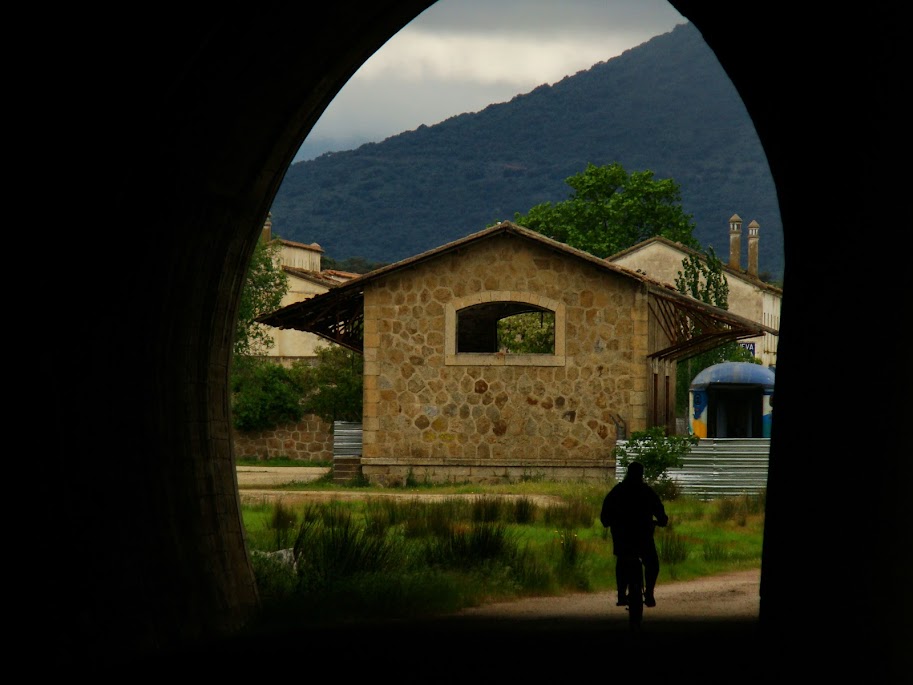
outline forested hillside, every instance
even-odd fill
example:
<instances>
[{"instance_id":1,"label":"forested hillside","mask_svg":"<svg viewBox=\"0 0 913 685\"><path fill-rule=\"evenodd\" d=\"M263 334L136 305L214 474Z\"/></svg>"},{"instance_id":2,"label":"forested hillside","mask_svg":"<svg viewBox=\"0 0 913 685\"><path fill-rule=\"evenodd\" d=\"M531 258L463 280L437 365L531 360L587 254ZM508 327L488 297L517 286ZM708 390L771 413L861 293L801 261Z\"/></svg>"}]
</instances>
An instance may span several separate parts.
<instances>
[{"instance_id":1,"label":"forested hillside","mask_svg":"<svg viewBox=\"0 0 913 685\"><path fill-rule=\"evenodd\" d=\"M671 178L681 186L683 209L695 219L695 237L725 261L729 252L728 219L737 212L746 224L755 219L760 225L759 270L779 282L783 271L782 227L775 189L763 149L741 99L699 32L688 23L572 76L472 114L464 114L349 151L332 153L291 165L272 207L273 233L290 240L321 244L327 256L339 261L358 256L372 262L391 263L450 242L546 201L557 202L567 199L571 191L564 180L587 166L619 162L628 172L651 170L657 179ZM743 243L743 266L748 255Z\"/></svg>"}]
</instances>

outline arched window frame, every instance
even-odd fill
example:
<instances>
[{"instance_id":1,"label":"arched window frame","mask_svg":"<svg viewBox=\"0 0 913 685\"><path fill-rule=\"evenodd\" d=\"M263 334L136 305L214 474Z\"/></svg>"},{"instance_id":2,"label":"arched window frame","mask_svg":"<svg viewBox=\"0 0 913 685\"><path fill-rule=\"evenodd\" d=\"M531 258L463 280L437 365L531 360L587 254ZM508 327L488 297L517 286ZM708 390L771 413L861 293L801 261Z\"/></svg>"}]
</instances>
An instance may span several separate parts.
<instances>
[{"instance_id":1,"label":"arched window frame","mask_svg":"<svg viewBox=\"0 0 913 685\"><path fill-rule=\"evenodd\" d=\"M454 366L566 366L566 309L564 303L554 299L528 292L506 291L490 291L455 299L445 305L445 365ZM548 310L554 314L555 326L554 354L461 353L457 353L457 324L459 311L476 305L493 302L509 302L524 303Z\"/></svg>"}]
</instances>

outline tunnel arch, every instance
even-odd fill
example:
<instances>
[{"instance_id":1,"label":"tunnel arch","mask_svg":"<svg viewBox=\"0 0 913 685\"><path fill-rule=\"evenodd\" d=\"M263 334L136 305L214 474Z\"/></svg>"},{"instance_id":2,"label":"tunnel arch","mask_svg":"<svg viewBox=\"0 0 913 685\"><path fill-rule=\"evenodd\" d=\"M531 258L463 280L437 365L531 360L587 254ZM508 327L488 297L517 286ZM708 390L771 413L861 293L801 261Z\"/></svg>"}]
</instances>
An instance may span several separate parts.
<instances>
[{"instance_id":1,"label":"tunnel arch","mask_svg":"<svg viewBox=\"0 0 913 685\"><path fill-rule=\"evenodd\" d=\"M56 226L86 224L92 249L65 299L47 320L66 335L66 354L57 354L30 385L56 389L64 378L72 400L42 438L59 465L60 490L49 510L48 526L67 521L66 538L41 560L54 569L60 557L74 561L67 585L52 584L38 603L60 654L82 660L113 654L129 661L236 634L256 609L257 597L244 540L230 441L227 376L236 307L246 265L273 197L299 145L344 82L375 50L430 3L388 0L304 6L273 4L175 16L151 10L124 32L87 26L76 36L54 35L56 48L67 51L52 89L56 102L74 103L64 119L73 138L55 150L80 176L53 196ZM841 491L857 457L831 428L826 470L815 459L792 460L786 473L777 457L792 432L805 425L833 426L830 414L803 401L811 387L837 396L842 389L826 379L807 376L803 364L815 335L842 318L841 303L821 296L818 282L805 270L818 262L821 245L807 230L820 222L820 194L808 177L810 169L862 169L828 181L836 195L882 197L897 181L874 170L892 168L891 150L901 128L888 84L899 83L896 28L905 24L889 10L860 6L822 18L798 17L788 4L730 8L678 0L670 2L699 29L743 98L766 152L780 199L787 266L778 370L777 422L772 439L761 597L762 625L789 633L789 575L796 558L804 558L807 533L795 531L795 522L815 520L822 506L805 489L816 482L816 492ZM873 631L850 638L827 626L842 623L824 606L819 624L831 648L848 647L883 664L898 653L889 608L855 595L843 600ZM903 579L909 568L888 555L895 542L890 527L874 534L873 550L854 569L869 586L886 573L900 599L911 597ZM147 240L129 269L142 276L143 288L127 293L113 288L106 265L122 263L122 246L110 235L98 236L98 217L116 217L118 230ZM888 453L880 464L883 478L858 495L879 520L900 521L900 462ZM848 202L827 230L895 225L890 208ZM899 426L909 401L896 401L897 387L878 377L869 389L875 410L887 426ZM61 273L72 273L72 255L86 253L87 232L61 235L46 263ZM873 347L863 331L845 330L840 350L817 345L813 352L840 364L847 346L858 354ZM855 283L856 294L876 301L887 286L903 292L897 271ZM46 101L48 116L35 126L49 156L61 125L59 104ZM867 534L865 521L847 520L839 538L817 533L836 547ZM836 54L828 40L849 33L859 36L860 52ZM820 125L823 105L841 102L826 113L846 144L837 149ZM838 596L844 588L837 581L818 577L815 594ZM61 303L62 293L50 286L40 292L45 309ZM129 63L129 79L110 70L115 63ZM321 26L302 39L302 26Z\"/></svg>"}]
</instances>

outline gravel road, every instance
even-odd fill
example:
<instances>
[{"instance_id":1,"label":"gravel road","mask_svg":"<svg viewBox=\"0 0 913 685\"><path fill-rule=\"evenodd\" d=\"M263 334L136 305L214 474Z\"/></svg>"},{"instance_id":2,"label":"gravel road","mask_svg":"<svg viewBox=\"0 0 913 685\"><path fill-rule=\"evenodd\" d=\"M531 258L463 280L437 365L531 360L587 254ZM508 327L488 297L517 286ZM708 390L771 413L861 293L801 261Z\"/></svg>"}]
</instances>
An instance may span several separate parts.
<instances>
[{"instance_id":1,"label":"gravel road","mask_svg":"<svg viewBox=\"0 0 913 685\"><path fill-rule=\"evenodd\" d=\"M746 620L757 619L759 615L760 570L748 570L681 582L659 583L654 591L658 606L645 609L645 620L676 620L731 619ZM615 592L574 594L557 597L539 597L492 604L463 610L458 615L482 617L500 617L518 619L586 619L627 620L627 613L624 608L615 606Z\"/></svg>"}]
</instances>

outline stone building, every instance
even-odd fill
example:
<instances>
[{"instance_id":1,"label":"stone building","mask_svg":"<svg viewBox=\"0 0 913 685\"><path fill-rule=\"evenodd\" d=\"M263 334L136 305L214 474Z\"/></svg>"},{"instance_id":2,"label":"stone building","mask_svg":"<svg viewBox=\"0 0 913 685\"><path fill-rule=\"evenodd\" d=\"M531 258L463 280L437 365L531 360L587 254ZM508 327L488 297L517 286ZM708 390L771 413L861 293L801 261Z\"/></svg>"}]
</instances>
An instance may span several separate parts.
<instances>
[{"instance_id":1,"label":"stone building","mask_svg":"<svg viewBox=\"0 0 913 685\"><path fill-rule=\"evenodd\" d=\"M722 264L723 275L729 288L728 311L760 323L771 329L756 337L750 337L739 342L766 366L774 369L776 364L781 303L783 293L782 289L760 279L758 257L760 234L760 225L754 220L748 224L746 268L742 268L742 220L737 213L729 219L729 257ZM673 285L677 276L683 269L683 259L692 256L704 261L704 255L700 252L660 236L655 236L608 257L608 261L642 273L654 279Z\"/></svg>"},{"instance_id":2,"label":"stone building","mask_svg":"<svg viewBox=\"0 0 913 685\"><path fill-rule=\"evenodd\" d=\"M457 241L353 279L306 301L290 305L260 319L274 327L309 331L364 354L364 389L362 473L371 483L396 484L408 478L438 482L482 482L540 476L558 480L600 480L614 473L613 447L625 434L661 424L674 432L675 361L731 340L760 335L766 328L756 322L694 300L657 281L506 221ZM532 311L554 318L552 348L546 353L514 354L498 349L494 331L500 319Z\"/></svg>"}]
</instances>

